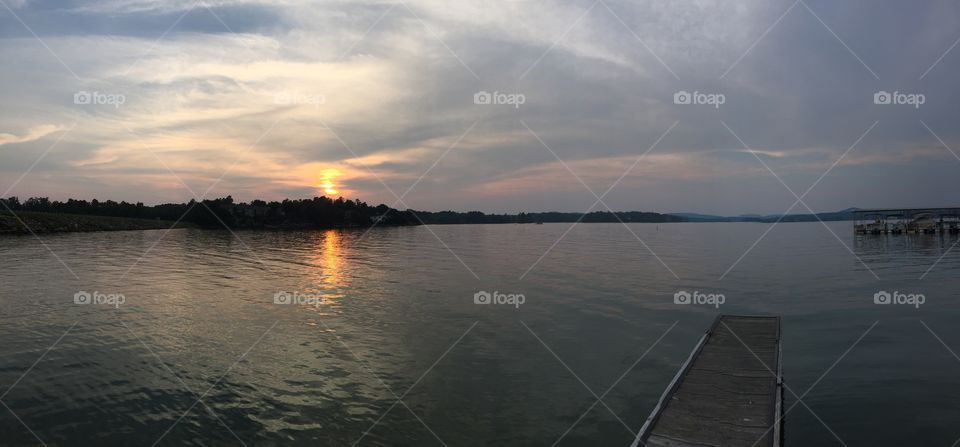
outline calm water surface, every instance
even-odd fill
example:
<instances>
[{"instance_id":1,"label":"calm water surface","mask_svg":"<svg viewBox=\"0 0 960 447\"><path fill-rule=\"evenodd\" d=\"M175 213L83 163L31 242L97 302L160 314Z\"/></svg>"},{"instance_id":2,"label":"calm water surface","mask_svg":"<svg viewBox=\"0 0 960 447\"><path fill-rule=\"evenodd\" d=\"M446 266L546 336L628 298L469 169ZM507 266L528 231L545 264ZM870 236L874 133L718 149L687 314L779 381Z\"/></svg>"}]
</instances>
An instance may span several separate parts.
<instances>
[{"instance_id":1,"label":"calm water surface","mask_svg":"<svg viewBox=\"0 0 960 447\"><path fill-rule=\"evenodd\" d=\"M239 232L187 230L51 235L42 237L49 250L31 236L0 238L0 403L0 445L181 445L314 446L545 445L627 446L691 348L718 313L776 313L784 316L784 378L803 403L787 392L787 446L951 446L960 436L960 360L950 352L960 350L959 250L949 251L957 236L853 236L850 222L829 223L836 236L818 223L779 224L729 269L771 226L764 224L630 224L630 229L658 255L663 264L621 224L580 224L540 260L570 224L447 226L375 229L361 238L363 231ZM875 305L872 296L880 290L925 294L923 306ZM722 307L673 304L677 290L725 294ZM473 304L478 290L524 294L522 307ZM74 304L77 291L124 294L125 302L120 306ZM277 291L312 295L319 303L274 304Z\"/></svg>"}]
</instances>

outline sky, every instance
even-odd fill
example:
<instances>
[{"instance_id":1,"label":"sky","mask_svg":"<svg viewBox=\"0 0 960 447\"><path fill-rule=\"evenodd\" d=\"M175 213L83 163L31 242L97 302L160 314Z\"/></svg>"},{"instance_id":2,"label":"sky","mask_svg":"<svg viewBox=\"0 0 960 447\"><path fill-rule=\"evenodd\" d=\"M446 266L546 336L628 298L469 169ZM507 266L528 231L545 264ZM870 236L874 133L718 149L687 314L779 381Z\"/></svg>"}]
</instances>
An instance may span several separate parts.
<instances>
[{"instance_id":1,"label":"sky","mask_svg":"<svg viewBox=\"0 0 960 447\"><path fill-rule=\"evenodd\" d=\"M497 212L619 210L724 214L831 211L852 207L958 206L960 87L960 3L936 0L919 2L834 1L518 0L478 1L132 0L82 1L0 0L0 188L1 196L111 199L152 204L231 195L238 200L342 196L405 209Z\"/></svg>"}]
</instances>

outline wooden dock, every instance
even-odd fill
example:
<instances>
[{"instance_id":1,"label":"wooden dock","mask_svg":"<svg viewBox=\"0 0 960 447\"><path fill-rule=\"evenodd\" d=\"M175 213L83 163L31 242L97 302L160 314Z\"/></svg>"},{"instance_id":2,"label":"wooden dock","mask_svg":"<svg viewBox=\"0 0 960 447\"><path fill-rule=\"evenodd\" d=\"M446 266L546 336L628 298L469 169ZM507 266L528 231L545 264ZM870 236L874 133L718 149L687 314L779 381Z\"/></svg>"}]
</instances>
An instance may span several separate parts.
<instances>
[{"instance_id":1,"label":"wooden dock","mask_svg":"<svg viewBox=\"0 0 960 447\"><path fill-rule=\"evenodd\" d=\"M782 388L780 330L780 318L776 316L743 316L723 315L718 317L701 339L669 385L633 443L631 447L696 447L715 446L734 447L771 446L778 447L782 445Z\"/></svg>"}]
</instances>

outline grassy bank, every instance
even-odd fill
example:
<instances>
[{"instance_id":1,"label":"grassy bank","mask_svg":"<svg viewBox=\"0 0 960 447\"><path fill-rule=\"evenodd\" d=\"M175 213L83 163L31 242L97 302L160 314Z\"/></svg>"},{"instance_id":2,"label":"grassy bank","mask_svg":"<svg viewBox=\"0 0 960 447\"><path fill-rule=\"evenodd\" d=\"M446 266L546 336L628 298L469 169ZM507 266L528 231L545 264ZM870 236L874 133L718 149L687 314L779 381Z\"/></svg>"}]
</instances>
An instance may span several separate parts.
<instances>
[{"instance_id":1,"label":"grassy bank","mask_svg":"<svg viewBox=\"0 0 960 447\"><path fill-rule=\"evenodd\" d=\"M17 212L15 216L4 209L0 214L0 234L29 234L31 230L36 233L82 232L162 229L170 228L174 223L169 221L116 217L33 212L25 211ZM181 223L178 227L188 226Z\"/></svg>"}]
</instances>

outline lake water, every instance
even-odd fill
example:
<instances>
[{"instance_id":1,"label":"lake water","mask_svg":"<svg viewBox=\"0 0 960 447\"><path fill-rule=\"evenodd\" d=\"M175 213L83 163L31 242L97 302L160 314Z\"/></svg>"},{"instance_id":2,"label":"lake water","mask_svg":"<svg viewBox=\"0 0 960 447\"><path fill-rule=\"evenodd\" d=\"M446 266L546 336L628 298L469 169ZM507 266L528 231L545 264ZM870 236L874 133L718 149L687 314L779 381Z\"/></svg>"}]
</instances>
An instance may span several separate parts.
<instances>
[{"instance_id":1,"label":"lake water","mask_svg":"<svg viewBox=\"0 0 960 447\"><path fill-rule=\"evenodd\" d=\"M828 223L835 235L819 223L780 223L729 269L771 225L754 223L658 224L579 224L540 259L570 224L443 226L307 232L239 232L188 230L42 235L47 248L31 236L0 238L0 403L0 445L172 445L322 446L539 445L628 446L674 373L718 313L779 314L783 316L784 377L802 403L787 391L787 446L951 446L960 436L960 359L950 352L960 350L959 249L948 252L958 236L854 236L851 222ZM674 292L723 293L723 305L674 304ZM880 290L925 296L922 306L873 303ZM474 304L477 291L524 295L522 305ZM76 292L98 292L90 300L110 301L109 294L123 294L121 304L75 304ZM275 304L275 293L293 293L293 304Z\"/></svg>"}]
</instances>

